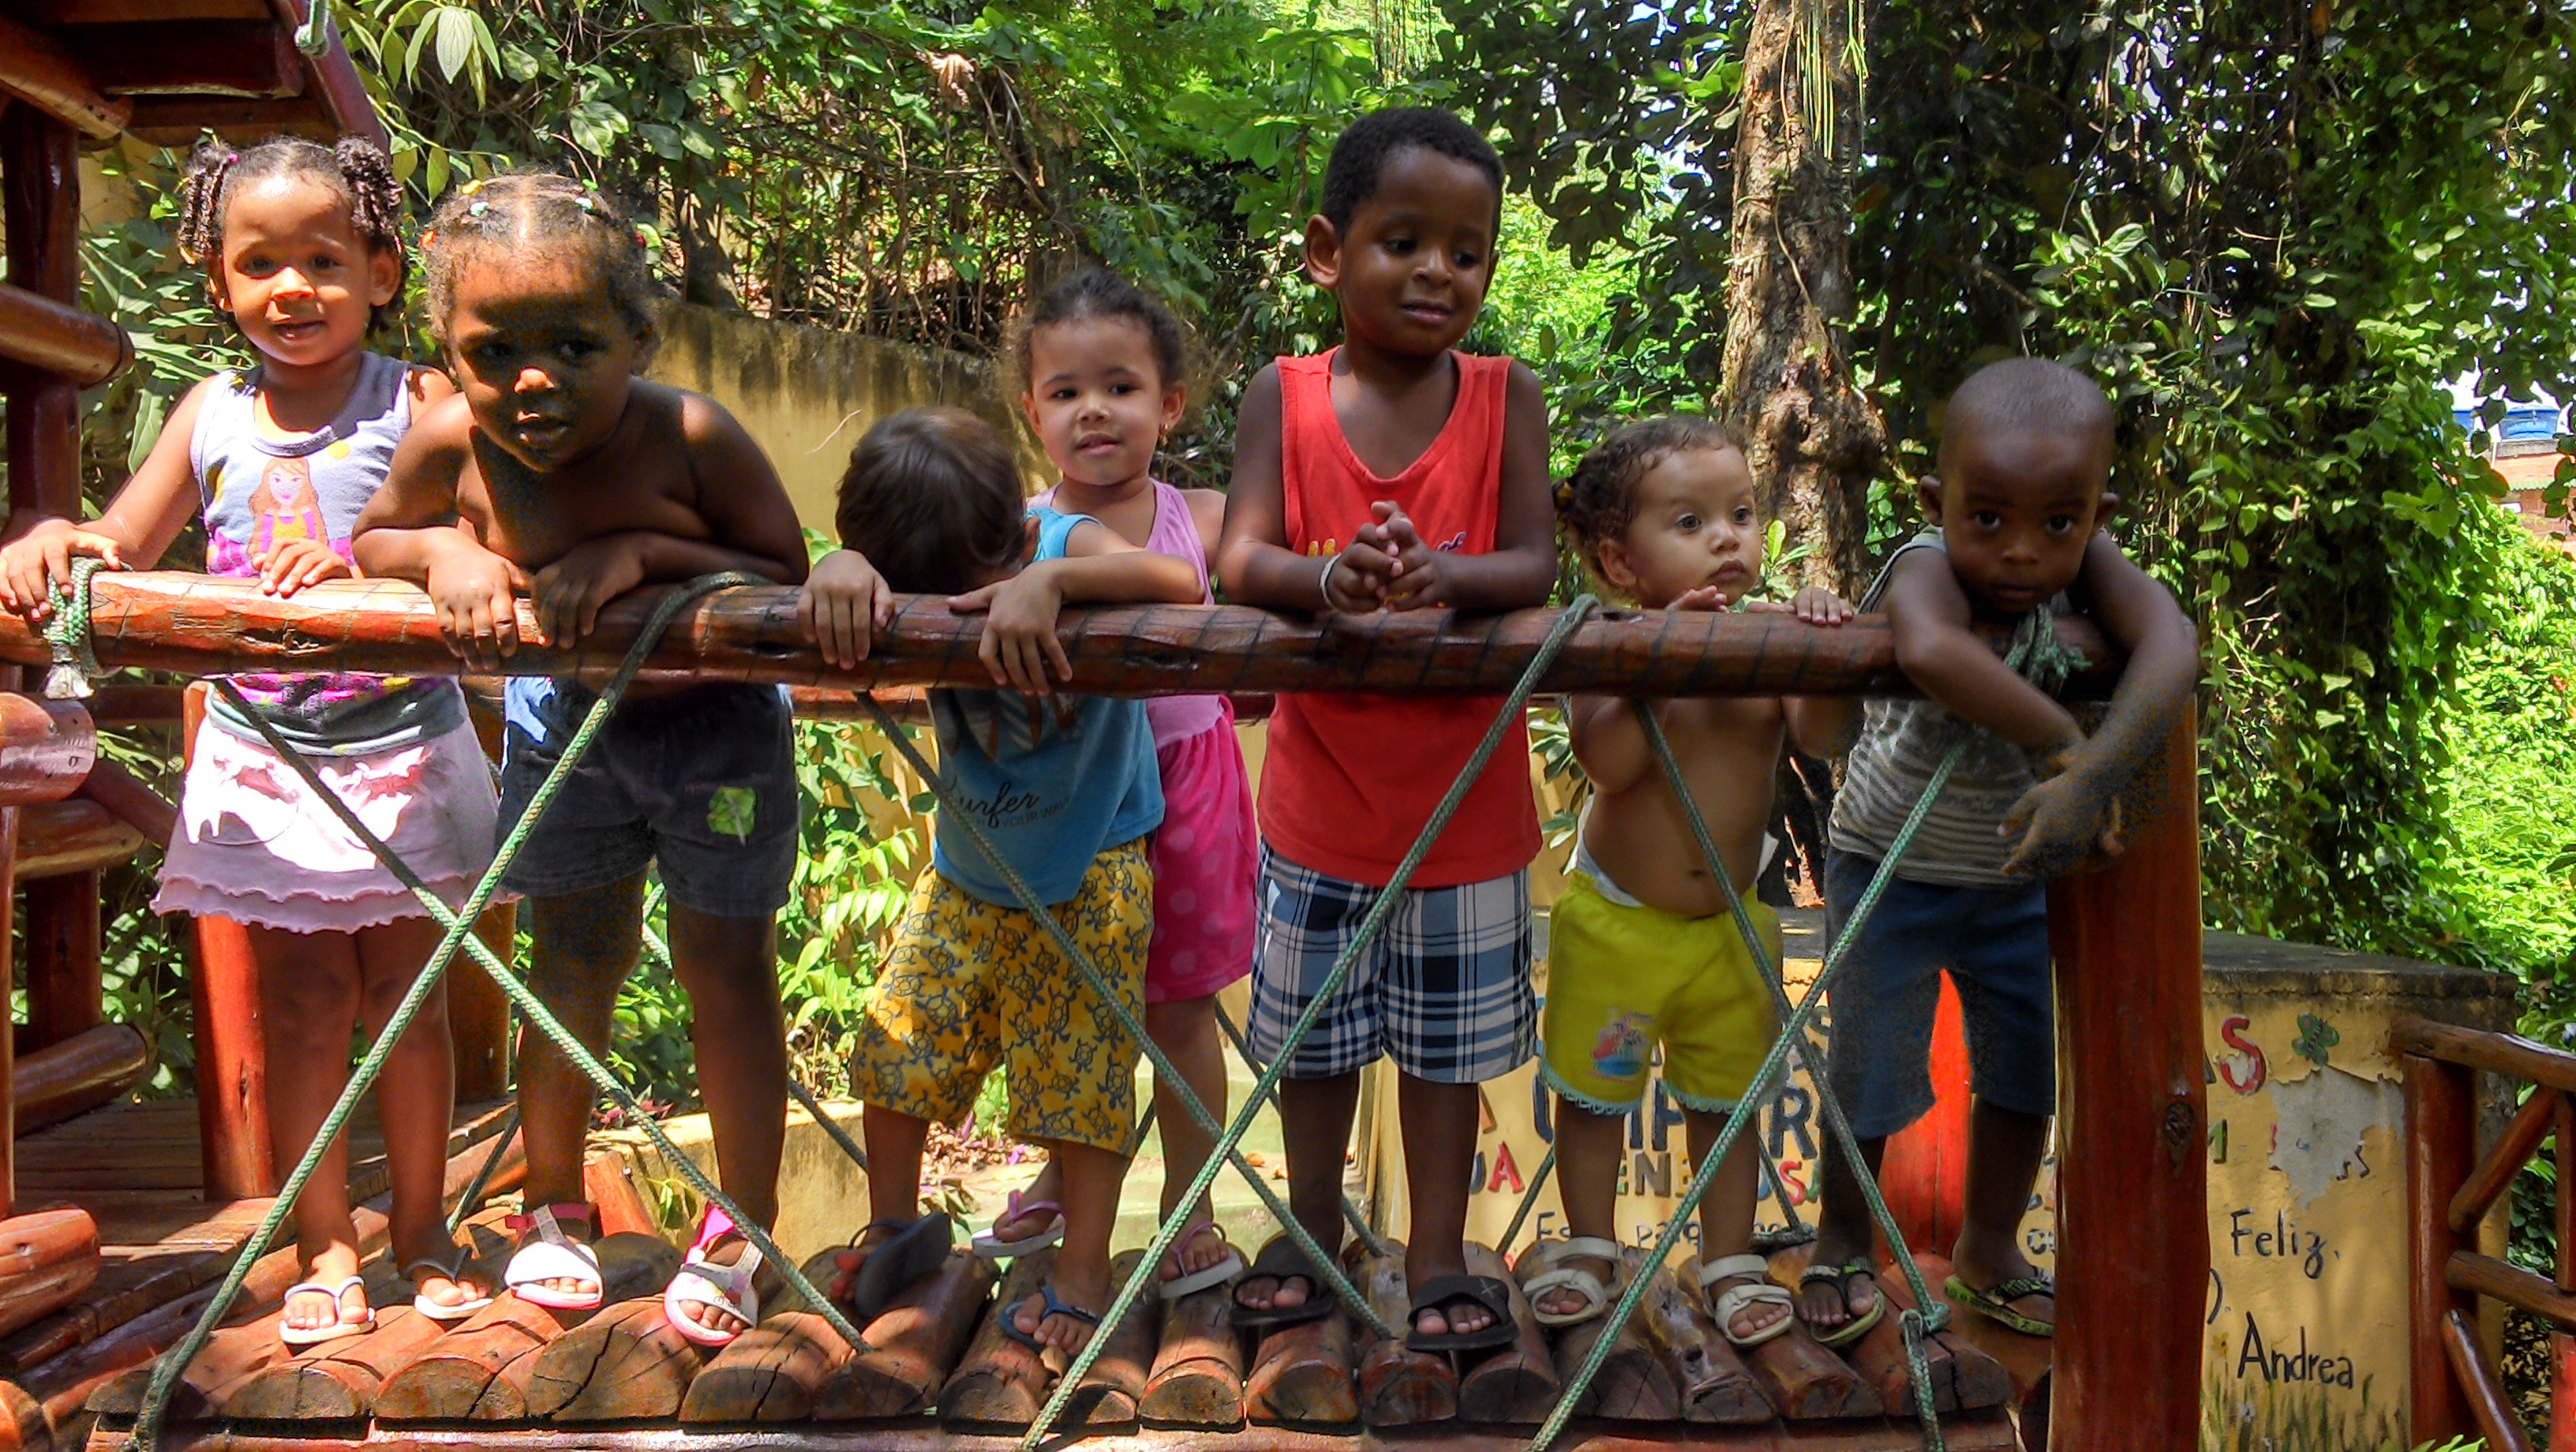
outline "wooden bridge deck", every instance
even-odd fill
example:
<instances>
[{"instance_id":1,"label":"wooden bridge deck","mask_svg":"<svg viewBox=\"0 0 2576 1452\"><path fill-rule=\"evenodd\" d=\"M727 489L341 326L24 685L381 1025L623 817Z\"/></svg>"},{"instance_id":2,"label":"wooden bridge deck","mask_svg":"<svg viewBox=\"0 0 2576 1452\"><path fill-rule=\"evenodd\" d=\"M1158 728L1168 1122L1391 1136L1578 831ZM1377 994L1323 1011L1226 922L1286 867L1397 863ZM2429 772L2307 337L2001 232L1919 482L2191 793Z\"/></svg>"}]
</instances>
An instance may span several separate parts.
<instances>
[{"instance_id":1,"label":"wooden bridge deck","mask_svg":"<svg viewBox=\"0 0 2576 1452\"><path fill-rule=\"evenodd\" d=\"M311 1452L342 1448L638 1449L721 1446L940 1452L1001 1452L1035 1418L1054 1372L1000 1333L994 1316L1050 1271L1047 1253L993 1271L963 1251L865 1329L868 1349L855 1352L810 1312L777 1308L735 1346L710 1354L681 1339L664 1320L658 1290L677 1262L669 1246L637 1234L602 1241L611 1302L591 1315L554 1313L510 1298L448 1330L395 1305L372 1333L291 1355L277 1342L275 1310L223 1330L187 1376L162 1447ZM1225 1286L1165 1307L1149 1301L1121 1330L1067 1413L1084 1449L1348 1449L1436 1445L1444 1452L1498 1452L1523 1445L1598 1332L1576 1328L1550 1345L1522 1306L1519 1343L1459 1361L1403 1351L1343 1315L1250 1342L1229 1325ZM1900 1330L1892 1318L1840 1357L1798 1332L1739 1355L1664 1272L1633 1329L1623 1333L1565 1446L1811 1449L1852 1452L1920 1447ZM1949 1446L1959 1452L2007 1452L2021 1446L2007 1411L2045 1369L2045 1349L2000 1360L1953 1331L1932 1346L1931 1375ZM92 1452L126 1449L148 1369L139 1367L102 1386L90 1400ZM1357 1259L1352 1270L1373 1302L1402 1305L1400 1263ZM492 1211L472 1229L487 1274L504 1253Z\"/></svg>"},{"instance_id":2,"label":"wooden bridge deck","mask_svg":"<svg viewBox=\"0 0 2576 1452\"><path fill-rule=\"evenodd\" d=\"M108 1105L17 1140L19 1206L23 1212L76 1204L97 1222L100 1256L98 1276L72 1303L0 1338L0 1452L78 1445L85 1429L84 1404L99 1384L148 1361L183 1335L272 1203L265 1198L209 1202L201 1189L197 1104L188 1098ZM351 1176L361 1235L371 1256L383 1249L385 1223L377 1200L387 1188L381 1141L370 1115L352 1125ZM503 1105L461 1106L450 1140L449 1190L457 1193L480 1164L503 1120ZM265 1256L245 1289L245 1303L273 1302L295 1278L292 1251Z\"/></svg>"}]
</instances>

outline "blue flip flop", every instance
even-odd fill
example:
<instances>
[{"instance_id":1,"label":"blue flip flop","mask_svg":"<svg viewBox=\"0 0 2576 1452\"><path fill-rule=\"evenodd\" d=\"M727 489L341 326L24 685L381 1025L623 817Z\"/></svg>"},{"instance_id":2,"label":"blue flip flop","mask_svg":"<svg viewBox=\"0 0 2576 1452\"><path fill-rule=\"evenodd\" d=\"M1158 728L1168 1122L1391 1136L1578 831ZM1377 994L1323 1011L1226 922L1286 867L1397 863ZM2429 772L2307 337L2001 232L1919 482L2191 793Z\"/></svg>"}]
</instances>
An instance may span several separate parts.
<instances>
[{"instance_id":1,"label":"blue flip flop","mask_svg":"<svg viewBox=\"0 0 2576 1452\"><path fill-rule=\"evenodd\" d=\"M1102 1323L1099 1315L1064 1303L1058 1297L1050 1282L1039 1287L1042 1300L1041 1327L1046 1318L1060 1315L1079 1321L1096 1329ZM1034 1351L1044 1352L1048 1348L1033 1335L1020 1331L1016 1318L1017 1304L997 1310L1003 1334Z\"/></svg>"}]
</instances>

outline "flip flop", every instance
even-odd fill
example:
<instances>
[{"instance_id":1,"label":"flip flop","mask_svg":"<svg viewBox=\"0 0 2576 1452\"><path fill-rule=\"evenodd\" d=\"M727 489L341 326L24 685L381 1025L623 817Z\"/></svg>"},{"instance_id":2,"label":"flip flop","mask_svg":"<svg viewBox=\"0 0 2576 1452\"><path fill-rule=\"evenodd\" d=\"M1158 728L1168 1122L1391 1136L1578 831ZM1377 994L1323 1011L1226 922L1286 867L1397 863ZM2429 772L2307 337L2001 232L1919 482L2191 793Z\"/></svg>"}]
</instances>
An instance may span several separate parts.
<instances>
[{"instance_id":1,"label":"flip flop","mask_svg":"<svg viewBox=\"0 0 2576 1452\"><path fill-rule=\"evenodd\" d=\"M504 1287L524 1301L550 1309L572 1311L595 1311L603 1302L604 1281L595 1249L564 1235L559 1221L571 1219L595 1225L595 1208L586 1203L569 1202L541 1206L531 1213L509 1217L505 1224L512 1233L536 1238L523 1240L511 1257L504 1275ZM564 1292L540 1283L559 1279L587 1280L591 1287L586 1291Z\"/></svg>"},{"instance_id":2,"label":"flip flop","mask_svg":"<svg viewBox=\"0 0 2576 1452\"><path fill-rule=\"evenodd\" d=\"M1454 1274L1434 1277L1412 1296L1407 1315L1407 1327L1404 1343L1408 1350L1427 1352L1469 1351L1507 1345L1516 1339L1520 1330L1511 1310L1509 1286L1494 1277ZM1474 1332L1429 1334L1416 1329L1421 1314L1458 1300L1469 1300L1491 1313L1494 1319L1488 1326Z\"/></svg>"},{"instance_id":3,"label":"flip flop","mask_svg":"<svg viewBox=\"0 0 2576 1452\"><path fill-rule=\"evenodd\" d=\"M1963 1278L1954 1274L1945 1282L1945 1291L1965 1308L2028 1336L2054 1338L2053 1323L2040 1321L2011 1308L2012 1301L2035 1294L2055 1295L2053 1280L2043 1276L2012 1277L1981 1290L1972 1289Z\"/></svg>"},{"instance_id":4,"label":"flip flop","mask_svg":"<svg viewBox=\"0 0 2576 1452\"><path fill-rule=\"evenodd\" d=\"M307 1329L287 1326L281 1317L278 1332L279 1341L287 1347L300 1349L373 1331L376 1315L370 1305L361 1320L349 1320L344 1298L348 1288L363 1287L363 1277L352 1275L334 1286L312 1281L300 1282L288 1288L280 1304L300 1294L317 1294L329 1297L333 1302L338 1319L328 1325Z\"/></svg>"},{"instance_id":5,"label":"flip flop","mask_svg":"<svg viewBox=\"0 0 2576 1452\"><path fill-rule=\"evenodd\" d=\"M1716 1293L1711 1299L1711 1311L1721 1335L1738 1349L1755 1347L1788 1332L1797 1322L1794 1299L1788 1289L1768 1280L1768 1261L1760 1254L1742 1254L1720 1258L1701 1266L1697 1272L1698 1286L1705 1295L1715 1281L1753 1277L1753 1284L1736 1284ZM1732 1321L1739 1313L1756 1304L1781 1306L1791 1312L1758 1331L1741 1337L1733 1332Z\"/></svg>"},{"instance_id":6,"label":"flip flop","mask_svg":"<svg viewBox=\"0 0 2576 1452\"><path fill-rule=\"evenodd\" d=\"M1165 1301L1175 1301L1197 1292L1223 1283L1245 1269L1244 1261L1225 1239L1221 1230L1211 1218L1201 1218L1190 1225L1174 1241L1164 1257L1175 1273L1173 1278L1161 1283L1160 1294ZM1185 1271L1180 1265L1179 1249L1197 1235L1213 1233L1226 1248L1226 1254L1221 1260L1196 1272Z\"/></svg>"},{"instance_id":7,"label":"flip flop","mask_svg":"<svg viewBox=\"0 0 2576 1452\"><path fill-rule=\"evenodd\" d=\"M1867 1259L1856 1259L1841 1266L1810 1265L1801 1274L1800 1285L1821 1281L1832 1282L1848 1314L1851 1303L1848 1284L1854 1275L1869 1275L1876 1293L1870 1310L1829 1331L1810 1326L1811 1333L1820 1344L1830 1349L1838 1349L1856 1341L1884 1317L1887 1301L1874 1267Z\"/></svg>"},{"instance_id":8,"label":"flip flop","mask_svg":"<svg viewBox=\"0 0 2576 1452\"><path fill-rule=\"evenodd\" d=\"M1002 1238L993 1227L978 1231L971 1237L970 1244L976 1255L987 1260L1007 1259L1031 1254L1038 1250L1061 1243L1064 1237L1063 1206L1057 1201L1024 1201L1020 1192L1015 1190L1007 1194L1005 1211L996 1224L1012 1223L1040 1211L1052 1212L1055 1217L1047 1229L1017 1238Z\"/></svg>"},{"instance_id":9,"label":"flip flop","mask_svg":"<svg viewBox=\"0 0 2576 1452\"><path fill-rule=\"evenodd\" d=\"M869 1250L855 1274L848 1301L855 1322L861 1325L871 1321L913 1284L938 1269L949 1256L955 1225L946 1213L932 1212L907 1222L889 1217L869 1222L852 1244L878 1227L896 1227L896 1233L887 1241Z\"/></svg>"},{"instance_id":10,"label":"flip flop","mask_svg":"<svg viewBox=\"0 0 2576 1452\"><path fill-rule=\"evenodd\" d=\"M1058 1298L1052 1283L1040 1286L1042 1305L1040 1326L1047 1318L1060 1315L1086 1324L1096 1329L1102 1323L1099 1315L1064 1303ZM1012 1340L1042 1354L1051 1349L1032 1334L1023 1332L1018 1327L1016 1313L1018 1305L996 1310L1002 1332Z\"/></svg>"},{"instance_id":11,"label":"flip flop","mask_svg":"<svg viewBox=\"0 0 2576 1452\"><path fill-rule=\"evenodd\" d=\"M1306 1301L1291 1307L1256 1307L1245 1304L1237 1294L1230 1309L1231 1323L1238 1327L1262 1329L1309 1323L1331 1315L1336 1304L1324 1278L1292 1238L1282 1232L1265 1245L1245 1274L1246 1278L1265 1277L1283 1281L1292 1277L1307 1280L1311 1289Z\"/></svg>"},{"instance_id":12,"label":"flip flop","mask_svg":"<svg viewBox=\"0 0 2576 1452\"><path fill-rule=\"evenodd\" d=\"M1526 1297L1532 1302L1534 1319L1543 1327L1573 1326L1600 1316L1607 1308L1619 1276L1606 1283L1596 1273L1562 1264L1569 1259L1600 1259L1616 1267L1622 1265L1621 1248L1614 1240L1598 1237L1570 1237L1564 1240L1540 1241L1524 1253L1515 1269ZM1549 1291L1571 1289L1583 1298L1584 1305L1574 1312L1550 1312L1538 1309L1535 1302Z\"/></svg>"},{"instance_id":13,"label":"flip flop","mask_svg":"<svg viewBox=\"0 0 2576 1452\"><path fill-rule=\"evenodd\" d=\"M720 1348L734 1343L741 1331L716 1331L681 1313L682 1302L693 1302L739 1319L748 1327L759 1324L759 1298L753 1281L763 1261L759 1249L746 1243L740 1260L729 1266L711 1262L705 1254L714 1241L738 1228L721 1209L708 1206L696 1241L687 1253L682 1270L671 1279L664 1294L665 1320L686 1339L701 1347Z\"/></svg>"},{"instance_id":14,"label":"flip flop","mask_svg":"<svg viewBox=\"0 0 2576 1452\"><path fill-rule=\"evenodd\" d=\"M481 1292L464 1278L463 1271L472 1256L467 1247L454 1247L445 1259L418 1258L402 1268L403 1276L414 1283L415 1293L412 1304L417 1314L444 1325L452 1325L467 1319L493 1303L495 1297ZM452 1305L439 1302L418 1291L419 1272L425 1269L464 1288L469 1292L466 1299Z\"/></svg>"}]
</instances>

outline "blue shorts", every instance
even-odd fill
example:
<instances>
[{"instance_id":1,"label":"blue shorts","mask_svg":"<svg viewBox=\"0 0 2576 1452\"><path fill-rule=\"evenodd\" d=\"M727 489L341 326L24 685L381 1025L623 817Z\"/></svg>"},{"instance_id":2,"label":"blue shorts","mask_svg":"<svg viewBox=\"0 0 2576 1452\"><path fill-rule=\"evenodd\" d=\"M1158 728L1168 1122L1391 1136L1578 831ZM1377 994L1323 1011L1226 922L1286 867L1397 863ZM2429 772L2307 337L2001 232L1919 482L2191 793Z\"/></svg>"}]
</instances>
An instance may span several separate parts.
<instances>
[{"instance_id":1,"label":"blue shorts","mask_svg":"<svg viewBox=\"0 0 2576 1452\"><path fill-rule=\"evenodd\" d=\"M1289 1061L1284 1077L1309 1080L1352 1072L1388 1055L1402 1072L1436 1083L1474 1083L1497 1077L1529 1059L1535 1046L1536 1007L1530 980L1532 933L1526 873L1452 887L1407 890ZM1248 1040L1253 1059L1266 1065L1279 1055L1290 1030L1353 938L1381 889L1337 879L1286 861L1264 846Z\"/></svg>"},{"instance_id":2,"label":"blue shorts","mask_svg":"<svg viewBox=\"0 0 2576 1452\"><path fill-rule=\"evenodd\" d=\"M789 707L779 687L724 683L622 701L549 805L505 876L508 889L533 898L575 894L627 879L656 862L671 902L705 915L728 918L769 918L786 902L798 854L800 809ZM499 832L507 837L597 697L577 682L513 677L507 683Z\"/></svg>"},{"instance_id":3,"label":"blue shorts","mask_svg":"<svg viewBox=\"0 0 2576 1452\"><path fill-rule=\"evenodd\" d=\"M2000 1108L2044 1119L2055 1112L2053 1003L2045 887L2038 883L1987 888L1927 884L1894 878L1862 928L1829 994L1831 1081L1857 1139L1880 1139L1902 1130L1934 1107L1928 1060L1942 970L1948 970L1960 998L1974 1096ZM1832 942L1879 866L1877 859L1837 850L1829 853L1824 887Z\"/></svg>"}]
</instances>

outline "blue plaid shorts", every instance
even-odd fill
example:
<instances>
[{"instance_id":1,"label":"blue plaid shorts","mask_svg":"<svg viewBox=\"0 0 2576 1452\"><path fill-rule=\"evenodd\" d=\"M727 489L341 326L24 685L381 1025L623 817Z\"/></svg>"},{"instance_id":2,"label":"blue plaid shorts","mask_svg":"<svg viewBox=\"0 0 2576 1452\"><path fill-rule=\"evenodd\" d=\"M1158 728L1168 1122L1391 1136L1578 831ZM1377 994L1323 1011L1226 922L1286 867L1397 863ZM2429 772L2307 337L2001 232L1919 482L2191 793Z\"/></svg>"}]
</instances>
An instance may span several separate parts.
<instances>
[{"instance_id":1,"label":"blue plaid shorts","mask_svg":"<svg viewBox=\"0 0 2576 1452\"><path fill-rule=\"evenodd\" d=\"M1436 1083L1472 1083L1492 1079L1524 1063L1535 1050L1536 1007L1531 986L1532 933L1526 873L1476 883L1407 891L1290 1059L1285 1077L1312 1080L1351 1072L1390 1055L1402 1072ZM1334 878L1289 862L1264 846L1248 1040L1254 1059L1266 1064L1280 1053L1293 1026L1357 932L1380 888Z\"/></svg>"}]
</instances>

